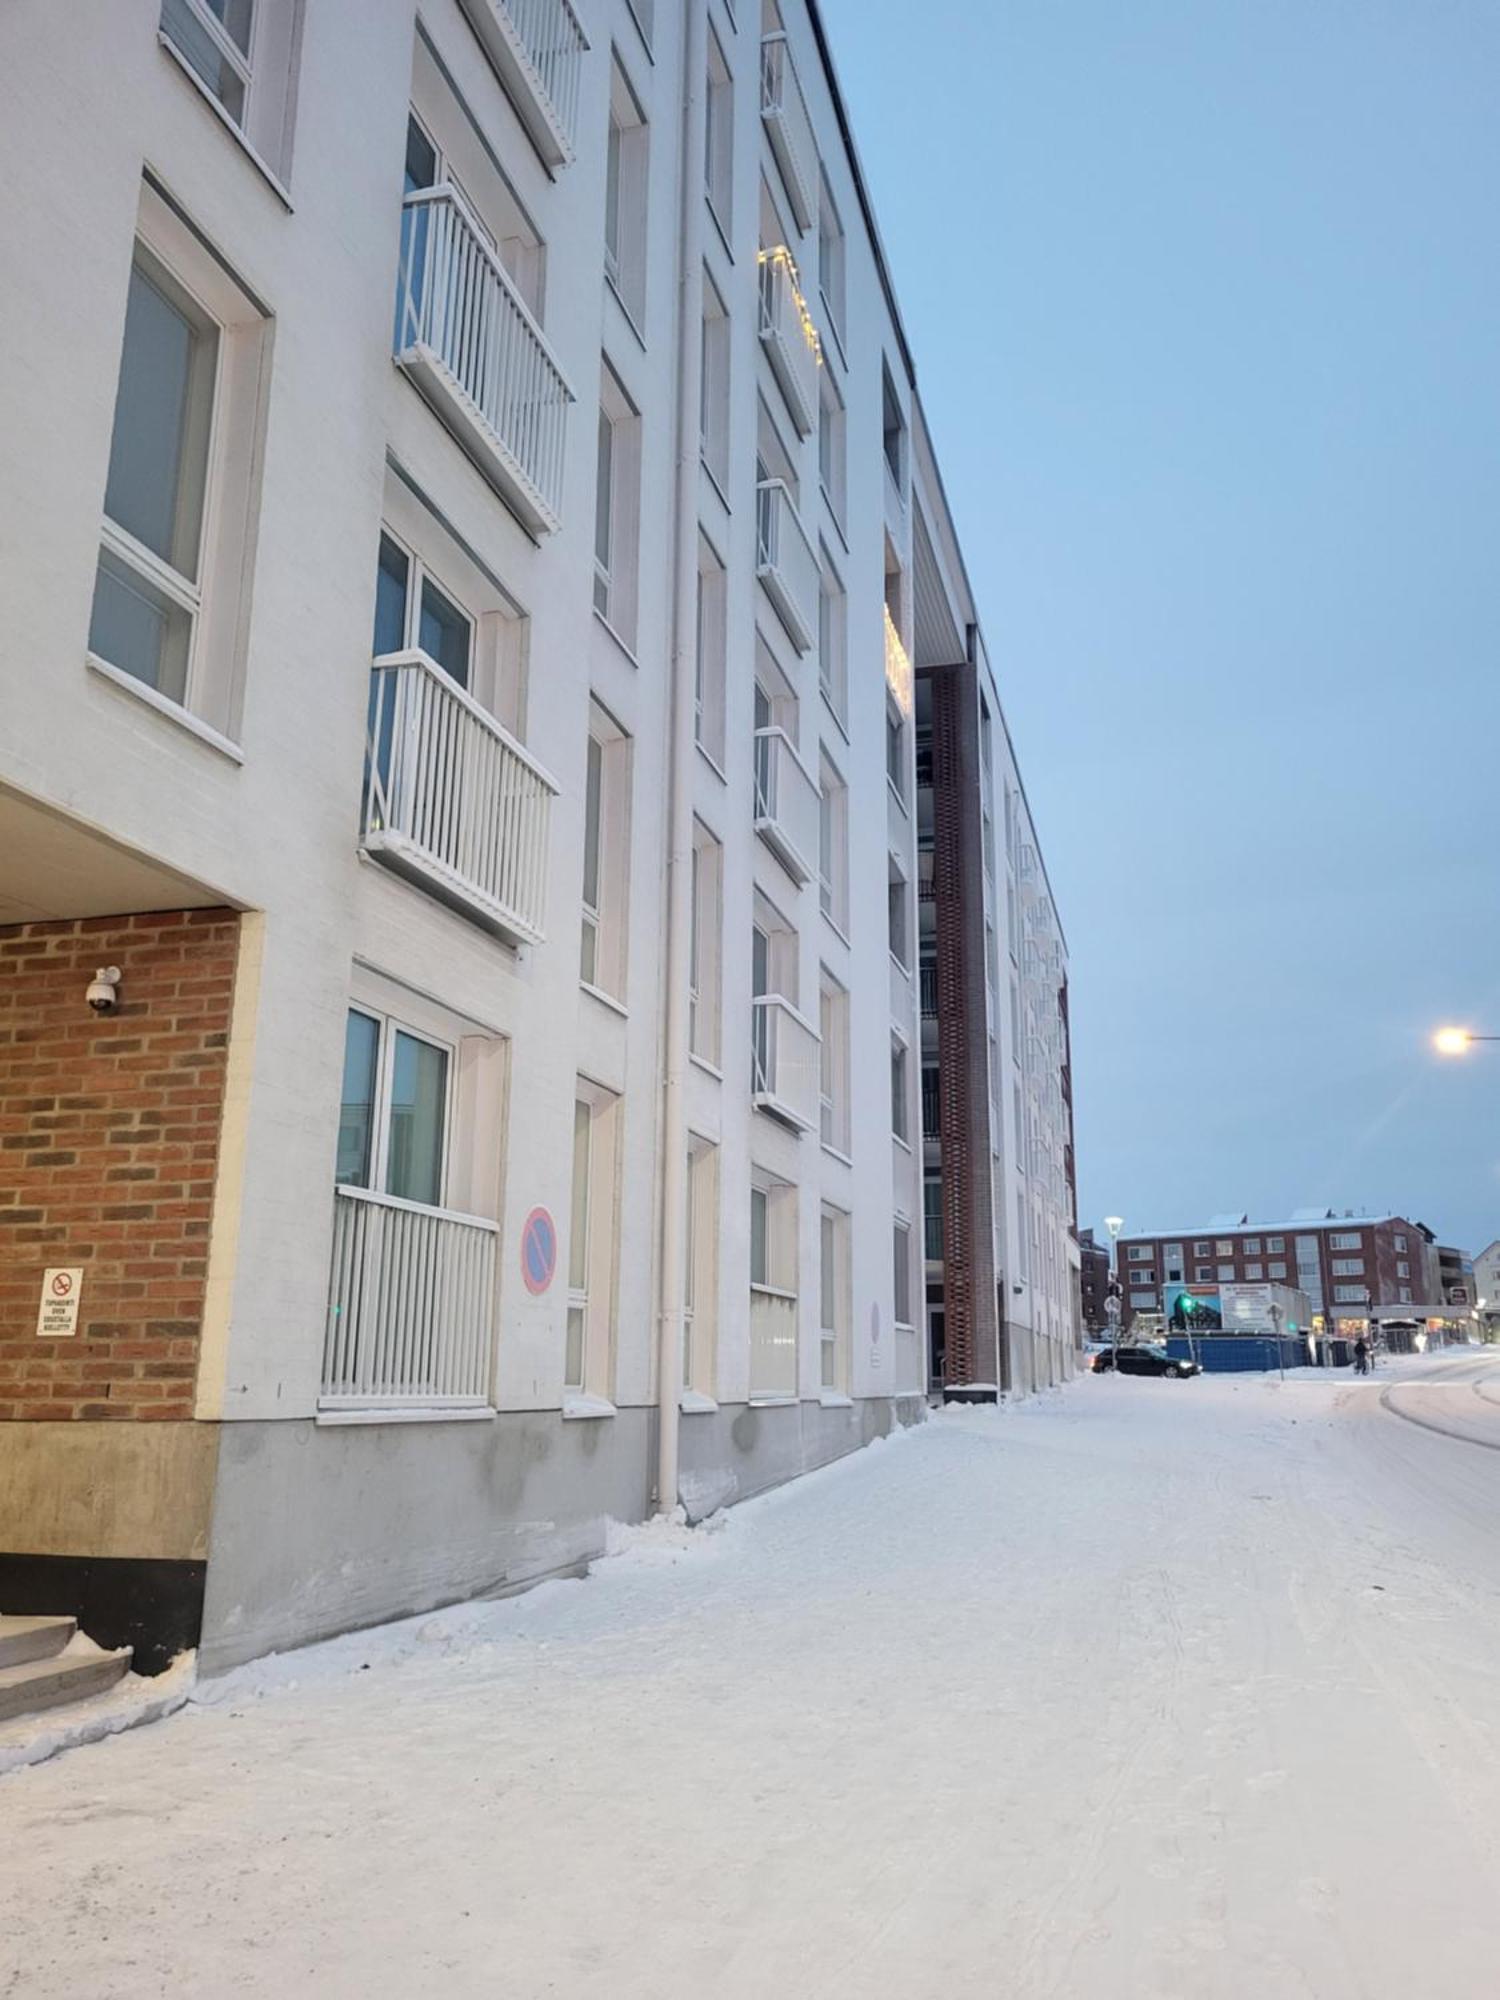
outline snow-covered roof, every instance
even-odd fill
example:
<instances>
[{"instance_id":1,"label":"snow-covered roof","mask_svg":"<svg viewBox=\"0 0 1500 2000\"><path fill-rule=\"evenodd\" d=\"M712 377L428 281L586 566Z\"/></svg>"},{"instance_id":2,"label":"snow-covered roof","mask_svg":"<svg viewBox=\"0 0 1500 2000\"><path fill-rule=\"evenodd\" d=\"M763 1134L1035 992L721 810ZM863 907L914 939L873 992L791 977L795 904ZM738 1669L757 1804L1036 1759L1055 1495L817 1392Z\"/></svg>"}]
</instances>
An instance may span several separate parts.
<instances>
[{"instance_id":1,"label":"snow-covered roof","mask_svg":"<svg viewBox=\"0 0 1500 2000\"><path fill-rule=\"evenodd\" d=\"M1230 1222L1220 1218L1162 1229L1130 1229L1121 1231L1121 1241L1129 1242L1155 1238L1183 1240L1217 1234L1230 1236L1244 1234L1287 1233L1350 1226L1372 1226L1384 1222L1405 1220L1393 1212L1373 1214L1344 1214L1334 1211L1295 1212L1291 1219L1275 1218L1254 1222L1238 1217Z\"/></svg>"}]
</instances>

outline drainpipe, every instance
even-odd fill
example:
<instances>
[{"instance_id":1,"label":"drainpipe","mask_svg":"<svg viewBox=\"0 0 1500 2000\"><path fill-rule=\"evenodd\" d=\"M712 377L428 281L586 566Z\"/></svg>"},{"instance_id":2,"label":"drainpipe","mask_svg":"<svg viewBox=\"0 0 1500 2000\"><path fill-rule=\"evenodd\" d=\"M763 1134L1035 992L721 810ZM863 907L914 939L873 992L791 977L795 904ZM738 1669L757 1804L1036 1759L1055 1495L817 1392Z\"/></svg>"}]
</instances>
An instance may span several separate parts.
<instances>
[{"instance_id":1,"label":"drainpipe","mask_svg":"<svg viewBox=\"0 0 1500 2000\"><path fill-rule=\"evenodd\" d=\"M684 9L680 229L679 234L676 450L673 517L676 533L668 723L668 806L662 1134L662 1207L658 1355L658 1417L657 1512L669 1515L679 1502L679 1442L686 1271L687 1084L692 872L692 776L695 747L694 703L698 572L698 507L704 185L701 169L705 150L706 4L690 0Z\"/></svg>"}]
</instances>

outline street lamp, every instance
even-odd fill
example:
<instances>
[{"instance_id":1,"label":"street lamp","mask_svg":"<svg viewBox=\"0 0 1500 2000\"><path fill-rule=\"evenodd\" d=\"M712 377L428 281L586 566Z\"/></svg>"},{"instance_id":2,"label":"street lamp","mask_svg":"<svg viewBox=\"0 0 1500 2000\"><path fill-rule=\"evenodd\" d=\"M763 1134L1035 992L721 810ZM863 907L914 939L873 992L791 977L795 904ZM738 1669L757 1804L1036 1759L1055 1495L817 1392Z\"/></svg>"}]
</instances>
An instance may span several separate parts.
<instances>
[{"instance_id":1,"label":"street lamp","mask_svg":"<svg viewBox=\"0 0 1500 2000\"><path fill-rule=\"evenodd\" d=\"M1462 1027L1449 1025L1438 1028L1432 1036L1432 1045L1437 1052L1445 1056L1460 1056L1466 1054L1471 1044L1478 1042L1494 1043L1500 1041L1500 1035L1479 1034Z\"/></svg>"},{"instance_id":2,"label":"street lamp","mask_svg":"<svg viewBox=\"0 0 1500 2000\"><path fill-rule=\"evenodd\" d=\"M1109 1216L1104 1219L1111 1244L1111 1279L1110 1294L1106 1303L1106 1312L1110 1322L1112 1345L1112 1370L1117 1376L1119 1339L1123 1307L1123 1295L1119 1277L1118 1254L1118 1241L1124 1226L1123 1217Z\"/></svg>"}]
</instances>

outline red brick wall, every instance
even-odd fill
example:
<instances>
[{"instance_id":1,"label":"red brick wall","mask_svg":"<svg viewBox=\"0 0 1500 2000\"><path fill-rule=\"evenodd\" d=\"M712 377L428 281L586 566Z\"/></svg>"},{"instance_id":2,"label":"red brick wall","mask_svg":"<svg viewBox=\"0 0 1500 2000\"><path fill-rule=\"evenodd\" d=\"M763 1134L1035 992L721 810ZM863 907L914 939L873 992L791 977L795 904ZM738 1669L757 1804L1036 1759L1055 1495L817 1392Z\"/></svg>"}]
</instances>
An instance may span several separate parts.
<instances>
[{"instance_id":1,"label":"red brick wall","mask_svg":"<svg viewBox=\"0 0 1500 2000\"><path fill-rule=\"evenodd\" d=\"M0 927L0 1420L177 1419L191 1417L238 933L235 913L212 909ZM84 1266L78 1331L74 1338L38 1338L35 1329L43 1272L48 1266ZM121 967L120 1004L115 1014L96 1018L83 997L97 966Z\"/></svg>"}]
</instances>

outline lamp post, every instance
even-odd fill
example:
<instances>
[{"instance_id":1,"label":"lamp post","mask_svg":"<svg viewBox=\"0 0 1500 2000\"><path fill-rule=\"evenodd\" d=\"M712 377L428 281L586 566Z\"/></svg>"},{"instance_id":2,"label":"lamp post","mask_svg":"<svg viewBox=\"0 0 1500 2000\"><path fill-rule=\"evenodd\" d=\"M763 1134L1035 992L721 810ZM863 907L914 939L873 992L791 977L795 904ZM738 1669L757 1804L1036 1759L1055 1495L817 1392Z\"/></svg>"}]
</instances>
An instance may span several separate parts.
<instances>
[{"instance_id":1,"label":"lamp post","mask_svg":"<svg viewBox=\"0 0 1500 2000\"><path fill-rule=\"evenodd\" d=\"M1111 1246L1111 1277L1110 1294L1106 1308L1110 1322L1112 1347L1112 1372L1118 1375L1118 1353L1120 1329L1123 1312L1123 1291L1119 1277L1118 1243L1124 1224L1123 1217L1109 1216L1104 1219Z\"/></svg>"},{"instance_id":2,"label":"lamp post","mask_svg":"<svg viewBox=\"0 0 1500 2000\"><path fill-rule=\"evenodd\" d=\"M1474 1032L1460 1026L1444 1026L1437 1029L1431 1037L1432 1045L1438 1054L1451 1057L1464 1055L1473 1043L1500 1043L1500 1035L1484 1034Z\"/></svg>"},{"instance_id":3,"label":"lamp post","mask_svg":"<svg viewBox=\"0 0 1500 2000\"><path fill-rule=\"evenodd\" d=\"M1281 1341L1281 1322L1283 1311L1281 1305L1273 1300L1268 1309L1271 1320L1276 1347L1280 1377L1283 1384L1285 1379L1284 1352Z\"/></svg>"}]
</instances>

